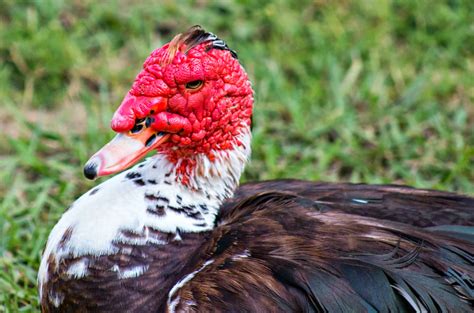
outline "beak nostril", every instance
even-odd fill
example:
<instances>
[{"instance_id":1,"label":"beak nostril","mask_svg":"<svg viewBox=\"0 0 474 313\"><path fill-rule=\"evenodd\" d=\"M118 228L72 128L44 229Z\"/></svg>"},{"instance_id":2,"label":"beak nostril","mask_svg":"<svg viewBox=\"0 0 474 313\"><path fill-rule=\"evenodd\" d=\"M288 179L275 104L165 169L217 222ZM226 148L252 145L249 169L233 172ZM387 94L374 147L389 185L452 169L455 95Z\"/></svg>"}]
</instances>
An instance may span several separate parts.
<instances>
[{"instance_id":1,"label":"beak nostril","mask_svg":"<svg viewBox=\"0 0 474 313\"><path fill-rule=\"evenodd\" d=\"M129 132L131 133L129 134L137 134L141 132L143 130L150 127L150 125L156 120L152 117L151 117L147 116L149 117L138 119L136 119L136 121L133 127Z\"/></svg>"},{"instance_id":2,"label":"beak nostril","mask_svg":"<svg viewBox=\"0 0 474 313\"><path fill-rule=\"evenodd\" d=\"M136 134L142 131L143 129L143 124L135 124L133 128L130 131L131 134Z\"/></svg>"},{"instance_id":3,"label":"beak nostril","mask_svg":"<svg viewBox=\"0 0 474 313\"><path fill-rule=\"evenodd\" d=\"M146 128L150 127L150 125L154 122L154 118L152 117L147 117L145 121L145 126Z\"/></svg>"},{"instance_id":4,"label":"beak nostril","mask_svg":"<svg viewBox=\"0 0 474 313\"><path fill-rule=\"evenodd\" d=\"M152 145L156 140L157 139L157 135L155 134L154 134L148 138L145 144L146 147L148 147Z\"/></svg>"}]
</instances>

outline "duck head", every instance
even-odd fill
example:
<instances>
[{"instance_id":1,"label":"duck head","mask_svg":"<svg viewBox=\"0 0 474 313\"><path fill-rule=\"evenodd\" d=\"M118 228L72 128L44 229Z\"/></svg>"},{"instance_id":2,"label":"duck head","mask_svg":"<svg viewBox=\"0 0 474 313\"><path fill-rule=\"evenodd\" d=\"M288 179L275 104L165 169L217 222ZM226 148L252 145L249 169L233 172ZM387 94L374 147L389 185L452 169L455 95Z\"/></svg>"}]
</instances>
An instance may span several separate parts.
<instances>
[{"instance_id":1,"label":"duck head","mask_svg":"<svg viewBox=\"0 0 474 313\"><path fill-rule=\"evenodd\" d=\"M84 175L90 179L112 174L124 170L137 162L152 150L166 157L168 161L178 165L181 175L177 176L182 184L188 184L190 175L197 165L195 155L205 156L211 164L218 156L235 149L244 144L241 136L250 136L250 127L253 102L253 92L247 74L238 61L236 53L230 49L225 42L196 25L184 33L178 35L170 42L152 52L145 62L142 70L137 76L131 88L112 118L111 127L117 134L112 140L91 157L84 167Z\"/></svg>"}]
</instances>

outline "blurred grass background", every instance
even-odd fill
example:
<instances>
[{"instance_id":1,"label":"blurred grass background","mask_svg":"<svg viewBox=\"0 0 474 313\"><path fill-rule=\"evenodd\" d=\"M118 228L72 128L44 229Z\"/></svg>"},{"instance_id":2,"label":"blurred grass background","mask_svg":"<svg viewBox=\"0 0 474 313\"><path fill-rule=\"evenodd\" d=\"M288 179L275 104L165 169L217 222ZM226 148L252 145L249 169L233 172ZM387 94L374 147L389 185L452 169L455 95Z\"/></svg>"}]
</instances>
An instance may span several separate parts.
<instances>
[{"instance_id":1,"label":"blurred grass background","mask_svg":"<svg viewBox=\"0 0 474 313\"><path fill-rule=\"evenodd\" d=\"M36 2L2 0L0 7L0 312L37 312L36 271L48 233L66 207L78 196L97 182L86 181L82 175L82 163L113 135L108 126L112 114L131 85L144 60L149 53L192 25L199 24L223 38L239 55L253 82L256 95L254 126L253 159L242 180L253 180L289 177L317 180L380 183L397 183L474 194L474 1L469 1L306 1L238 1L234 3L206 1L173 1L147 2L128 0L114 2L45 0Z\"/></svg>"}]
</instances>

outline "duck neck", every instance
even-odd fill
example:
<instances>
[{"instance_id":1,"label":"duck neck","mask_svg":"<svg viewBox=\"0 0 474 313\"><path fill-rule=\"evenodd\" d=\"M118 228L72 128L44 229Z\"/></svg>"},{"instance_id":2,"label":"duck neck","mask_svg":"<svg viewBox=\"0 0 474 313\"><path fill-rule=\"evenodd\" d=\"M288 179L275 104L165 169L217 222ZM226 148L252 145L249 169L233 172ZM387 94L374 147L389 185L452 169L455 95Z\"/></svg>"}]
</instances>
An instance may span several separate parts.
<instances>
[{"instance_id":1,"label":"duck neck","mask_svg":"<svg viewBox=\"0 0 474 313\"><path fill-rule=\"evenodd\" d=\"M216 216L223 201L233 195L250 154L250 133L247 128L237 139L230 150L212 151L208 154L197 154L185 157L172 161L166 153L160 153L128 171L125 177L132 180L137 185L144 186L144 196L148 214L154 217L151 222L153 228L165 232L195 232L208 231L214 227Z\"/></svg>"}]
</instances>

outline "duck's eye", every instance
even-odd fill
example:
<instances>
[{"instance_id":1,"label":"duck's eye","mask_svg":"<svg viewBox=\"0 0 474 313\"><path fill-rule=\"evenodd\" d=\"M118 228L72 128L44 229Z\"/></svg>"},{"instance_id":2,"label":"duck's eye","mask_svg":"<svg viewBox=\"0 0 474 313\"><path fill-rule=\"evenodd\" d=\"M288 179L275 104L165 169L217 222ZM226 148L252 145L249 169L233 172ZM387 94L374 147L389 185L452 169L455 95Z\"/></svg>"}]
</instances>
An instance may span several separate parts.
<instances>
[{"instance_id":1,"label":"duck's eye","mask_svg":"<svg viewBox=\"0 0 474 313\"><path fill-rule=\"evenodd\" d=\"M203 81L201 80L196 80L194 81L193 81L186 83L185 87L187 88L185 89L195 90L199 88L203 85Z\"/></svg>"}]
</instances>

